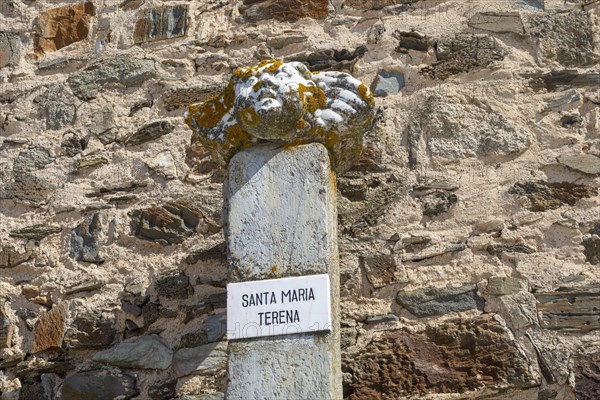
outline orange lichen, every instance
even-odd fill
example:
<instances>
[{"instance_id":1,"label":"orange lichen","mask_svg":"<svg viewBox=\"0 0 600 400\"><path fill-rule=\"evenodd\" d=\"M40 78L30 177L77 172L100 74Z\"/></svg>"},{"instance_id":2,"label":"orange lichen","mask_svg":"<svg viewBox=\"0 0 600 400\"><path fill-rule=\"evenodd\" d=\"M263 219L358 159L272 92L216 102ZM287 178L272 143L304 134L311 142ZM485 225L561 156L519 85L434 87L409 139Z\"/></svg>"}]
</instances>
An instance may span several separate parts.
<instances>
[{"instance_id":1,"label":"orange lichen","mask_svg":"<svg viewBox=\"0 0 600 400\"><path fill-rule=\"evenodd\" d=\"M231 144L234 147L238 147L243 145L251 140L251 136L237 124L236 124L227 128L226 134L226 138L227 142Z\"/></svg>"},{"instance_id":2,"label":"orange lichen","mask_svg":"<svg viewBox=\"0 0 600 400\"><path fill-rule=\"evenodd\" d=\"M300 98L308 112L314 113L317 109L321 109L325 107L327 99L325 94L323 90L315 86L306 86L302 84L298 84L298 89Z\"/></svg>"},{"instance_id":3,"label":"orange lichen","mask_svg":"<svg viewBox=\"0 0 600 400\"><path fill-rule=\"evenodd\" d=\"M296 129L298 129L300 130L305 128L306 126L307 125L305 120L301 119L300 119L296 121Z\"/></svg>"},{"instance_id":4,"label":"orange lichen","mask_svg":"<svg viewBox=\"0 0 600 400\"><path fill-rule=\"evenodd\" d=\"M258 81L253 85L253 89L254 91L258 91L261 87L263 84L263 82L259 80L260 81Z\"/></svg>"},{"instance_id":5,"label":"orange lichen","mask_svg":"<svg viewBox=\"0 0 600 400\"><path fill-rule=\"evenodd\" d=\"M189 110L188 117L185 122L191 127L193 127L191 119L193 119L201 128L211 128L215 127L227 112L229 108L222 103L221 95L217 95L204 102L190 105Z\"/></svg>"},{"instance_id":6,"label":"orange lichen","mask_svg":"<svg viewBox=\"0 0 600 400\"><path fill-rule=\"evenodd\" d=\"M261 72L264 73L270 73L275 71L284 64L280 61L276 60L264 60L258 63L255 67L256 70L260 70L262 68L266 66Z\"/></svg>"},{"instance_id":7,"label":"orange lichen","mask_svg":"<svg viewBox=\"0 0 600 400\"><path fill-rule=\"evenodd\" d=\"M375 104L374 98L372 94L364 83L361 83L358 88L358 93L362 100L363 100L372 106L376 105Z\"/></svg>"},{"instance_id":8,"label":"orange lichen","mask_svg":"<svg viewBox=\"0 0 600 400\"><path fill-rule=\"evenodd\" d=\"M339 135L333 132L330 132L325 135L323 144L324 142L325 147L332 149L337 143L339 140Z\"/></svg>"},{"instance_id":9,"label":"orange lichen","mask_svg":"<svg viewBox=\"0 0 600 400\"><path fill-rule=\"evenodd\" d=\"M252 67L249 67L245 68L238 68L233 72L234 74L235 75L240 78L247 78L252 76L254 72Z\"/></svg>"},{"instance_id":10,"label":"orange lichen","mask_svg":"<svg viewBox=\"0 0 600 400\"><path fill-rule=\"evenodd\" d=\"M249 107L240 111L240 115L244 123L250 126L253 126L258 124L260 120L260 116L256 113L256 111L253 107Z\"/></svg>"},{"instance_id":11,"label":"orange lichen","mask_svg":"<svg viewBox=\"0 0 600 400\"><path fill-rule=\"evenodd\" d=\"M223 103L227 109L230 109L234 104L235 98L235 94L234 85L233 81L230 81L228 85L222 94L222 99Z\"/></svg>"}]
</instances>

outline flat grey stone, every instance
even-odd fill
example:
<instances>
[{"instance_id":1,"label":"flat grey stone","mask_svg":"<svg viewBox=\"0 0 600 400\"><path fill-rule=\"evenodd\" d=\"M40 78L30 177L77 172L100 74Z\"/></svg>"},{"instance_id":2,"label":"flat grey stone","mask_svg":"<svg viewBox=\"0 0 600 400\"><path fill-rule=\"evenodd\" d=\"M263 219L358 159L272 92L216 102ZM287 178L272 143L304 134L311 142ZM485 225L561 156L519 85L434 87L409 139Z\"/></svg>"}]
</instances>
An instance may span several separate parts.
<instances>
[{"instance_id":1,"label":"flat grey stone","mask_svg":"<svg viewBox=\"0 0 600 400\"><path fill-rule=\"evenodd\" d=\"M579 154L581 155L563 156L558 157L557 161L561 164L573 170L587 174L594 175L600 175L600 157L595 156L590 154Z\"/></svg>"},{"instance_id":2,"label":"flat grey stone","mask_svg":"<svg viewBox=\"0 0 600 400\"><path fill-rule=\"evenodd\" d=\"M545 7L544 0L516 0L515 2L520 8L527 9L533 11L539 11L544 10Z\"/></svg>"},{"instance_id":3,"label":"flat grey stone","mask_svg":"<svg viewBox=\"0 0 600 400\"><path fill-rule=\"evenodd\" d=\"M468 25L473 28L496 32L510 32L522 35L525 33L524 25L518 12L480 12L473 15L468 22Z\"/></svg>"},{"instance_id":4,"label":"flat grey stone","mask_svg":"<svg viewBox=\"0 0 600 400\"><path fill-rule=\"evenodd\" d=\"M15 173L32 172L43 168L55 160L46 149L41 147L33 147L19 154L14 162L13 170Z\"/></svg>"},{"instance_id":5,"label":"flat grey stone","mask_svg":"<svg viewBox=\"0 0 600 400\"><path fill-rule=\"evenodd\" d=\"M227 342L216 342L193 348L183 348L177 351L173 358L173 369L177 377L188 375L193 372L204 375L210 375L227 367Z\"/></svg>"},{"instance_id":6,"label":"flat grey stone","mask_svg":"<svg viewBox=\"0 0 600 400\"><path fill-rule=\"evenodd\" d=\"M97 97L99 90L106 84L118 83L127 87L133 87L140 86L147 80L156 76L156 69L152 60L138 59L127 56L123 56L108 60L104 60L70 76L67 81L73 92L80 99L86 101Z\"/></svg>"},{"instance_id":7,"label":"flat grey stone","mask_svg":"<svg viewBox=\"0 0 600 400\"><path fill-rule=\"evenodd\" d=\"M223 338L226 332L227 328L227 313L223 312L211 316L207 318L204 324L204 330L206 331L208 340L210 343L218 341Z\"/></svg>"},{"instance_id":8,"label":"flat grey stone","mask_svg":"<svg viewBox=\"0 0 600 400\"><path fill-rule=\"evenodd\" d=\"M527 283L523 280L518 278L504 277L491 277L488 279L488 283L486 291L490 294L499 296L515 294L521 291L527 287Z\"/></svg>"},{"instance_id":9,"label":"flat grey stone","mask_svg":"<svg viewBox=\"0 0 600 400\"><path fill-rule=\"evenodd\" d=\"M19 34L10 32L0 32L0 68L7 66L15 66L19 63L21 52L21 45L20 41Z\"/></svg>"},{"instance_id":10,"label":"flat grey stone","mask_svg":"<svg viewBox=\"0 0 600 400\"><path fill-rule=\"evenodd\" d=\"M148 336L143 336L126 341L110 349L95 353L92 358L95 361L101 362L120 367L127 368L154 369L159 369L163 370L169 367L173 358L173 351L169 348L164 340L156 335L150 335Z\"/></svg>"},{"instance_id":11,"label":"flat grey stone","mask_svg":"<svg viewBox=\"0 0 600 400\"><path fill-rule=\"evenodd\" d=\"M394 95L398 93L405 85L405 81L404 76L401 72L395 71L380 71L376 77L372 85L372 92L375 97L384 97L390 95Z\"/></svg>"},{"instance_id":12,"label":"flat grey stone","mask_svg":"<svg viewBox=\"0 0 600 400\"><path fill-rule=\"evenodd\" d=\"M156 139L173 131L174 127L169 121L164 120L160 121L153 122L142 127L136 132L130 136L125 140L125 144L130 145L139 145L146 142Z\"/></svg>"},{"instance_id":13,"label":"flat grey stone","mask_svg":"<svg viewBox=\"0 0 600 400\"><path fill-rule=\"evenodd\" d=\"M46 225L42 224L38 224L11 231L9 235L12 237L16 237L26 239L31 239L40 240L52 234L60 233L62 230L62 228L58 226Z\"/></svg>"},{"instance_id":14,"label":"flat grey stone","mask_svg":"<svg viewBox=\"0 0 600 400\"><path fill-rule=\"evenodd\" d=\"M395 322L399 321L399 317L394 314L384 314L386 315L382 315L372 316L367 318L366 321L367 324L374 324L388 322Z\"/></svg>"},{"instance_id":15,"label":"flat grey stone","mask_svg":"<svg viewBox=\"0 0 600 400\"><path fill-rule=\"evenodd\" d=\"M453 312L459 312L474 309L483 309L484 301L477 294L476 286L470 284L455 288L428 288L405 292L399 291L397 295L397 302L417 317L427 317L447 314Z\"/></svg>"},{"instance_id":16,"label":"flat grey stone","mask_svg":"<svg viewBox=\"0 0 600 400\"><path fill-rule=\"evenodd\" d=\"M117 131L115 127L114 114L114 107L110 104L106 104L91 115L91 124L89 127L89 132L100 140L105 145L115 141L117 136Z\"/></svg>"},{"instance_id":17,"label":"flat grey stone","mask_svg":"<svg viewBox=\"0 0 600 400\"><path fill-rule=\"evenodd\" d=\"M65 378L61 387L59 394L62 400L76 400L89 399L100 400L129 399L138 394L139 392L136 388L136 379L132 376L125 374L116 374L108 371L98 370L90 371L73 374Z\"/></svg>"},{"instance_id":18,"label":"flat grey stone","mask_svg":"<svg viewBox=\"0 0 600 400\"><path fill-rule=\"evenodd\" d=\"M64 342L65 346L70 349L89 349L107 347L111 345L117 336L116 323L114 317L106 317L98 313L93 313L82 313L77 315L65 333Z\"/></svg>"}]
</instances>

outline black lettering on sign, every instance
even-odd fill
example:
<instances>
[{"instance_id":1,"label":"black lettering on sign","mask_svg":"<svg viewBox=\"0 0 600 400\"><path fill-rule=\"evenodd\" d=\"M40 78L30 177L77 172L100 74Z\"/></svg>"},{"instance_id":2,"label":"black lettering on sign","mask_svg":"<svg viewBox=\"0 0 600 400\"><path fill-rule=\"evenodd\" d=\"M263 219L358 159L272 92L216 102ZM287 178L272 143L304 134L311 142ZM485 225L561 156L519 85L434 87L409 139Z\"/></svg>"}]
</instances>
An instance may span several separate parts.
<instances>
[{"instance_id":1,"label":"black lettering on sign","mask_svg":"<svg viewBox=\"0 0 600 400\"><path fill-rule=\"evenodd\" d=\"M314 293L313 288L298 288L300 289L295 289L281 292L281 301L282 303L286 302L290 303L294 302L315 300L315 296Z\"/></svg>"},{"instance_id":2,"label":"black lettering on sign","mask_svg":"<svg viewBox=\"0 0 600 400\"><path fill-rule=\"evenodd\" d=\"M259 312L259 324L262 326L276 325L283 324L300 322L298 310L280 310L282 311Z\"/></svg>"},{"instance_id":3,"label":"black lettering on sign","mask_svg":"<svg viewBox=\"0 0 600 400\"><path fill-rule=\"evenodd\" d=\"M242 295L242 307L255 306L259 306L273 304L277 304L276 297L274 292L264 292L260 293L246 294Z\"/></svg>"}]
</instances>

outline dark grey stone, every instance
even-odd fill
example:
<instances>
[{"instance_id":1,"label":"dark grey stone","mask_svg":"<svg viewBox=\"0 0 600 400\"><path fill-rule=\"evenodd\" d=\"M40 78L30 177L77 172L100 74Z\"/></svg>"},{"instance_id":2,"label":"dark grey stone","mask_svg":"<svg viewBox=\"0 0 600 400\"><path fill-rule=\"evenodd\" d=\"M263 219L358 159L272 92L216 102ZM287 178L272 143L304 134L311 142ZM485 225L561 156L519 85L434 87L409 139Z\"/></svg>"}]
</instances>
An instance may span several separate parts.
<instances>
[{"instance_id":1,"label":"dark grey stone","mask_svg":"<svg viewBox=\"0 0 600 400\"><path fill-rule=\"evenodd\" d=\"M399 39L399 44L395 51L402 53L408 53L408 50L424 51L425 53L433 44L430 38L420 33L413 31L395 31L393 34L394 38Z\"/></svg>"},{"instance_id":2,"label":"dark grey stone","mask_svg":"<svg viewBox=\"0 0 600 400\"><path fill-rule=\"evenodd\" d=\"M65 334L64 342L67 348L74 349L83 349L100 348L110 346L115 340L117 333L114 317L110 318L96 313L86 313L77 316L70 327Z\"/></svg>"},{"instance_id":3,"label":"dark grey stone","mask_svg":"<svg viewBox=\"0 0 600 400\"><path fill-rule=\"evenodd\" d=\"M159 297L163 297L171 299L184 299L193 293L193 288L190 283L189 278L182 270L178 272L169 274L158 278L156 284L156 290Z\"/></svg>"},{"instance_id":4,"label":"dark grey stone","mask_svg":"<svg viewBox=\"0 0 600 400\"><path fill-rule=\"evenodd\" d=\"M130 303L132 302L126 301L122 301L122 310L127 313L136 316L140 316L142 313L142 309L140 306Z\"/></svg>"},{"instance_id":5,"label":"dark grey stone","mask_svg":"<svg viewBox=\"0 0 600 400\"><path fill-rule=\"evenodd\" d=\"M458 202L458 198L455 194L442 190L438 190L419 196L423 212L423 215L431 217L439 215L448 211L452 206Z\"/></svg>"},{"instance_id":6,"label":"dark grey stone","mask_svg":"<svg viewBox=\"0 0 600 400\"><path fill-rule=\"evenodd\" d=\"M32 172L43 168L54 161L54 159L46 149L41 147L33 147L25 151L20 153L15 160L13 168L14 173Z\"/></svg>"},{"instance_id":7,"label":"dark grey stone","mask_svg":"<svg viewBox=\"0 0 600 400\"><path fill-rule=\"evenodd\" d=\"M113 400L117 398L125 400L134 397L140 393L136 388L136 379L132 376L125 374L117 374L109 371L99 370L93 370L74 374L65 378L62 385L59 393L62 400L80 400L84 399L103 400Z\"/></svg>"},{"instance_id":8,"label":"dark grey stone","mask_svg":"<svg viewBox=\"0 0 600 400\"><path fill-rule=\"evenodd\" d=\"M228 293L225 292L221 293L217 293L209 295L208 300L208 301L215 309L220 308L225 308L227 304L227 294Z\"/></svg>"},{"instance_id":9,"label":"dark grey stone","mask_svg":"<svg viewBox=\"0 0 600 400\"><path fill-rule=\"evenodd\" d=\"M211 375L225 368L227 364L227 342L216 342L193 348L181 348L175 354L173 360L173 371L175 376L179 377L187 375L193 372L200 375Z\"/></svg>"},{"instance_id":10,"label":"dark grey stone","mask_svg":"<svg viewBox=\"0 0 600 400\"><path fill-rule=\"evenodd\" d=\"M19 34L10 32L0 32L0 68L7 66L15 66L19 63L21 52L21 45L20 41Z\"/></svg>"},{"instance_id":11,"label":"dark grey stone","mask_svg":"<svg viewBox=\"0 0 600 400\"><path fill-rule=\"evenodd\" d=\"M583 118L580 115L576 114L567 114L563 116L562 116L560 120L562 126L566 128L569 128L573 126L578 126L578 127L582 126L583 122Z\"/></svg>"},{"instance_id":12,"label":"dark grey stone","mask_svg":"<svg viewBox=\"0 0 600 400\"><path fill-rule=\"evenodd\" d=\"M372 85L372 92L375 97L384 97L390 95L394 95L398 93L405 85L405 81L403 73L396 71L380 71L376 77Z\"/></svg>"},{"instance_id":13,"label":"dark grey stone","mask_svg":"<svg viewBox=\"0 0 600 400\"><path fill-rule=\"evenodd\" d=\"M204 323L204 329L207 334L207 338L209 343L216 342L220 340L224 337L227 330L227 316L225 312L209 316Z\"/></svg>"},{"instance_id":14,"label":"dark grey stone","mask_svg":"<svg viewBox=\"0 0 600 400\"><path fill-rule=\"evenodd\" d=\"M152 384L148 389L148 396L153 400L168 400L172 399L175 395L175 391L177 383L177 379L173 379L175 380L157 382Z\"/></svg>"},{"instance_id":15,"label":"dark grey stone","mask_svg":"<svg viewBox=\"0 0 600 400\"><path fill-rule=\"evenodd\" d=\"M129 213L131 220L130 226L134 235L141 239L158 242L162 244L173 244L180 243L195 233L195 229L198 225L203 217L202 212L195 207L190 202L183 200L174 200L166 203L162 206L153 207L145 209L134 210Z\"/></svg>"},{"instance_id":16,"label":"dark grey stone","mask_svg":"<svg viewBox=\"0 0 600 400\"><path fill-rule=\"evenodd\" d=\"M351 70L355 63L367 53L367 46L360 46L353 50L343 49L339 50L333 49L328 49L306 54L301 54L296 56L290 57L289 61L300 61L305 63L311 71L334 70Z\"/></svg>"},{"instance_id":17,"label":"dark grey stone","mask_svg":"<svg viewBox=\"0 0 600 400\"><path fill-rule=\"evenodd\" d=\"M165 370L170 366L173 356L173 352L162 338L157 335L148 335L127 340L112 348L96 353L92 357L93 360L124 368L157 369Z\"/></svg>"},{"instance_id":18,"label":"dark grey stone","mask_svg":"<svg viewBox=\"0 0 600 400\"><path fill-rule=\"evenodd\" d=\"M165 120L153 122L142 127L136 132L130 136L125 140L125 145L139 145L146 142L156 139L164 135L168 134L172 132L174 128L173 124L168 121Z\"/></svg>"},{"instance_id":19,"label":"dark grey stone","mask_svg":"<svg viewBox=\"0 0 600 400\"><path fill-rule=\"evenodd\" d=\"M484 302L482 298L477 295L476 285L470 284L455 288L429 288L406 292L400 291L397 295L397 302L417 317L427 317L447 314L453 312L459 312L474 309L479 309L483 310Z\"/></svg>"},{"instance_id":20,"label":"dark grey stone","mask_svg":"<svg viewBox=\"0 0 600 400\"><path fill-rule=\"evenodd\" d=\"M46 129L55 130L61 129L69 125L73 125L76 120L76 108L74 104L59 100L51 100L45 103L46 119Z\"/></svg>"},{"instance_id":21,"label":"dark grey stone","mask_svg":"<svg viewBox=\"0 0 600 400\"><path fill-rule=\"evenodd\" d=\"M499 256L503 253L516 253L531 254L536 252L536 250L528 246L521 244L516 244L514 245L491 245L487 246L486 251L493 255Z\"/></svg>"},{"instance_id":22,"label":"dark grey stone","mask_svg":"<svg viewBox=\"0 0 600 400\"><path fill-rule=\"evenodd\" d=\"M206 332L192 332L182 336L178 348L186 348L197 347L208 343L208 336Z\"/></svg>"},{"instance_id":23,"label":"dark grey stone","mask_svg":"<svg viewBox=\"0 0 600 400\"><path fill-rule=\"evenodd\" d=\"M593 236L585 240L581 243L584 247L584 253L587 262L591 264L600 265L600 238Z\"/></svg>"},{"instance_id":24,"label":"dark grey stone","mask_svg":"<svg viewBox=\"0 0 600 400\"><path fill-rule=\"evenodd\" d=\"M64 154L69 157L73 157L81 152L87 148L88 138L80 138L76 136L70 136L65 139L61 144Z\"/></svg>"},{"instance_id":25,"label":"dark grey stone","mask_svg":"<svg viewBox=\"0 0 600 400\"><path fill-rule=\"evenodd\" d=\"M84 221L74 229L71 235L71 256L78 261L82 261L94 263L100 263L104 261L103 257L99 253L101 247L103 243L101 236L103 232L103 216L99 213L95 213L91 214L88 214L84 217Z\"/></svg>"},{"instance_id":26,"label":"dark grey stone","mask_svg":"<svg viewBox=\"0 0 600 400\"><path fill-rule=\"evenodd\" d=\"M527 9L534 11L539 11L544 10L545 5L544 4L544 0L516 0L516 3L520 8Z\"/></svg>"},{"instance_id":27,"label":"dark grey stone","mask_svg":"<svg viewBox=\"0 0 600 400\"><path fill-rule=\"evenodd\" d=\"M67 81L75 95L82 100L86 101L97 97L99 91L104 85L117 83L129 87L135 87L140 86L147 80L156 76L156 71L153 60L137 59L127 56L122 56L116 58L99 62L88 67L84 70L73 74L69 77Z\"/></svg>"},{"instance_id":28,"label":"dark grey stone","mask_svg":"<svg viewBox=\"0 0 600 400\"><path fill-rule=\"evenodd\" d=\"M29 239L40 240L52 234L60 233L63 229L61 227L57 226L38 224L15 230L10 232L10 237L16 237L25 239Z\"/></svg>"},{"instance_id":29,"label":"dark grey stone","mask_svg":"<svg viewBox=\"0 0 600 400\"><path fill-rule=\"evenodd\" d=\"M387 322L395 322L399 321L399 317L394 314L386 314L384 315L380 315L368 317L365 322L368 324L375 324Z\"/></svg>"}]
</instances>

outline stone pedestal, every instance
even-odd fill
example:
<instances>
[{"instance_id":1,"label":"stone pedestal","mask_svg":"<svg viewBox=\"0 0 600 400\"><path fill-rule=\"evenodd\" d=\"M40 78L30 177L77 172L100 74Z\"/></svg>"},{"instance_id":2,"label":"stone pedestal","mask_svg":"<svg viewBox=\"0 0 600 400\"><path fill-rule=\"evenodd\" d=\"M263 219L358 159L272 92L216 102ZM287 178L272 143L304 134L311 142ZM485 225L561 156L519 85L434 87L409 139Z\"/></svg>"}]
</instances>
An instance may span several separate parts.
<instances>
[{"instance_id":1,"label":"stone pedestal","mask_svg":"<svg viewBox=\"0 0 600 400\"><path fill-rule=\"evenodd\" d=\"M226 399L234 400L342 399L342 386L339 333L339 268L337 244L337 224L335 176L331 169L327 148L320 144L312 144L283 147L272 145L259 145L237 153L230 161L227 180L224 187L225 209L225 229L228 251L228 265L231 283L305 275L328 274L330 278L333 327L331 331L249 339L235 339L235 332L228 332L229 346L229 379Z\"/></svg>"}]
</instances>

